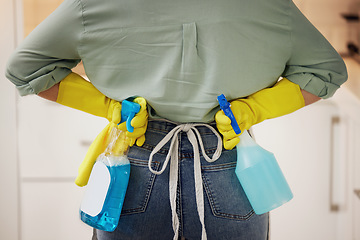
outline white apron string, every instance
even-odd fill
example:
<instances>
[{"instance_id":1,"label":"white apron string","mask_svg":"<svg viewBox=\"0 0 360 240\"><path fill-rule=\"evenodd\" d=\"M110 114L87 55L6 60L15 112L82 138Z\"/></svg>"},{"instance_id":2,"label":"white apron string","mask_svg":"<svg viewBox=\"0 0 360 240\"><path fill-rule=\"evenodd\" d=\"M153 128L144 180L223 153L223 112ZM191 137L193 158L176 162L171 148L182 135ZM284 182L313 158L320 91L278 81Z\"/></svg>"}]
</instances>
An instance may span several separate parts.
<instances>
[{"instance_id":1,"label":"white apron string","mask_svg":"<svg viewBox=\"0 0 360 240\"><path fill-rule=\"evenodd\" d=\"M222 150L222 139L215 129L209 125L205 124L186 124L178 125L167 134L157 145L150 154L148 165L151 172L158 175L162 174L166 168L171 157L169 180L169 195L172 214L172 222L174 234L174 240L178 240L179 228L179 219L176 210L176 196L178 181L178 134L182 131L186 132L189 140L192 145L194 153L194 168L195 190L196 202L199 218L202 225L202 240L206 240L207 239L204 221L204 205L203 184L201 176L201 168L199 148L198 145L200 145L204 158L209 162L214 162L220 157ZM196 128L198 126L204 126L209 128L217 136L218 140L217 149L211 159L206 155L200 133ZM152 160L155 153L157 153L170 139L171 141L169 150L162 168L160 171L155 171L151 166Z\"/></svg>"}]
</instances>

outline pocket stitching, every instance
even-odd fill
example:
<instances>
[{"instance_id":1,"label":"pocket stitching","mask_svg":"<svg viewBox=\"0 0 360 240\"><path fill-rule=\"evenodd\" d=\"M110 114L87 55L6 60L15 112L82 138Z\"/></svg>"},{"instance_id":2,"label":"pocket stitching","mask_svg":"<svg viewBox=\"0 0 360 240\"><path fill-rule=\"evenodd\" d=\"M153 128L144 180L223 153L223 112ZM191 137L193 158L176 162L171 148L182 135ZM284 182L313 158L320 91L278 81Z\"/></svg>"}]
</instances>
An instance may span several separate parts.
<instances>
[{"instance_id":1,"label":"pocket stitching","mask_svg":"<svg viewBox=\"0 0 360 240\"><path fill-rule=\"evenodd\" d=\"M247 214L243 215L234 214L224 213L220 211L219 211L218 207L216 207L215 199L212 195L211 188L210 190L209 184L204 174L202 174L203 184L204 182L204 187L207 197L208 198L211 210L214 216L217 217L231 219L236 220L240 220L244 221L249 219L249 218L255 214L254 210L252 208Z\"/></svg>"},{"instance_id":2,"label":"pocket stitching","mask_svg":"<svg viewBox=\"0 0 360 240\"><path fill-rule=\"evenodd\" d=\"M145 212L146 209L150 198L151 191L153 187L154 181L156 176L152 173L150 176L150 177L147 182L148 184L147 189L142 206L136 208L132 208L124 210L121 214L124 215L128 215ZM160 162L155 161L152 163L154 170L158 170L160 166ZM134 165L143 166L145 165L141 164L141 161L135 159L131 159L133 163L136 162L138 162Z\"/></svg>"},{"instance_id":3,"label":"pocket stitching","mask_svg":"<svg viewBox=\"0 0 360 240\"><path fill-rule=\"evenodd\" d=\"M210 171L214 172L212 171L218 171L227 170L231 168L235 168L236 166L236 162L229 162L231 163L226 163L214 165L202 166L201 165L202 171L206 171L206 172Z\"/></svg>"}]
</instances>

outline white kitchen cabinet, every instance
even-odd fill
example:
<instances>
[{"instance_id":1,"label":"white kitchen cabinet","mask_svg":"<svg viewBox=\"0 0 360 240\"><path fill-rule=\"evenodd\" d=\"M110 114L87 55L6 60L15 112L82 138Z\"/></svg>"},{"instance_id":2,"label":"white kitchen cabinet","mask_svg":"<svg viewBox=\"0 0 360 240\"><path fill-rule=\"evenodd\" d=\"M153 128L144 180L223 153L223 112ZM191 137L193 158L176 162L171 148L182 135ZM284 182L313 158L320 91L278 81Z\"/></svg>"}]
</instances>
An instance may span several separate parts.
<instances>
[{"instance_id":1,"label":"white kitchen cabinet","mask_svg":"<svg viewBox=\"0 0 360 240\"><path fill-rule=\"evenodd\" d=\"M22 212L21 217L21 240L28 240L90 240L92 235L92 228L86 225L79 220L79 208L84 189L77 188L73 182L33 182L29 181L22 184L22 195L21 208Z\"/></svg>"},{"instance_id":2,"label":"white kitchen cabinet","mask_svg":"<svg viewBox=\"0 0 360 240\"><path fill-rule=\"evenodd\" d=\"M359 125L360 113L360 104L356 98L348 97L352 94L342 88L331 100L323 100L289 115L266 121L255 126L253 130L256 140L262 147L274 153L294 194L294 198L283 206L271 212L270 223L271 228L270 232L272 239L279 240L317 240L321 239L332 240L358 240L358 225L353 220L359 217L355 212L359 205L355 198L354 190L356 179L356 175L359 171L359 144L354 143L360 139Z\"/></svg>"},{"instance_id":3,"label":"white kitchen cabinet","mask_svg":"<svg viewBox=\"0 0 360 240\"><path fill-rule=\"evenodd\" d=\"M107 123L107 120L96 117L43 100L35 96L19 98L16 90L13 84L6 80L4 74L7 60L17 45L22 39L22 21L22 0L1 0L0 5L0 28L4 37L0 39L0 70L1 74L0 79L1 92L0 96L1 122L0 131L2 135L0 147L2 158L0 162L0 189L2 193L0 203L0 239L13 240L50 240L68 240L91 239L92 229L84 224L79 219L78 212L84 189L77 187L74 182L78 167L83 158L90 143Z\"/></svg>"},{"instance_id":4,"label":"white kitchen cabinet","mask_svg":"<svg viewBox=\"0 0 360 240\"><path fill-rule=\"evenodd\" d=\"M349 151L352 161L349 166L350 172L348 180L350 184L353 184L350 188L348 198L351 202L352 212L353 212L352 216L353 220L351 225L352 229L351 233L354 240L360 240L360 196L358 195L360 188L360 105L359 101L360 97L360 68L359 62L351 58L346 58L344 59L348 69L349 78L347 82L344 84L346 87L352 94L347 94L346 91L341 91L336 97L341 100L342 105L345 109L347 115L349 116L351 127L350 135L351 139L350 143L352 151Z\"/></svg>"},{"instance_id":5,"label":"white kitchen cabinet","mask_svg":"<svg viewBox=\"0 0 360 240\"><path fill-rule=\"evenodd\" d=\"M90 144L96 136L107 124L107 120L48 101L35 96L28 96L20 99L18 105L19 120L18 125L18 142L20 170L21 222L21 240L60 240L67 239L71 240L86 239L91 239L92 229L81 222L78 212L84 189L75 185L74 181L80 164L84 158Z\"/></svg>"},{"instance_id":6,"label":"white kitchen cabinet","mask_svg":"<svg viewBox=\"0 0 360 240\"><path fill-rule=\"evenodd\" d=\"M360 238L360 186L360 124L356 124L355 129L356 134L354 144L355 150L354 155L354 159L358 159L354 162L354 166L352 169L353 174L354 178L354 193L351 197L351 198L353 202L354 219L353 224L353 234L354 238L352 239L359 240Z\"/></svg>"},{"instance_id":7,"label":"white kitchen cabinet","mask_svg":"<svg viewBox=\"0 0 360 240\"><path fill-rule=\"evenodd\" d=\"M347 62L349 73L349 84L346 89L342 89L335 95L334 99L342 109L343 118L347 119L347 126L348 140L349 138L347 149L348 165L346 191L347 191L346 200L348 211L343 211L339 224L343 225L348 224L347 239L360 240L360 233L359 229L360 223L360 196L356 195L357 190L360 190L360 117L360 93L353 90L354 82L359 82L360 78L360 75L354 75L354 69L359 73L359 65L357 65L355 69L349 66ZM351 221L346 221L346 219L351 219Z\"/></svg>"}]
</instances>

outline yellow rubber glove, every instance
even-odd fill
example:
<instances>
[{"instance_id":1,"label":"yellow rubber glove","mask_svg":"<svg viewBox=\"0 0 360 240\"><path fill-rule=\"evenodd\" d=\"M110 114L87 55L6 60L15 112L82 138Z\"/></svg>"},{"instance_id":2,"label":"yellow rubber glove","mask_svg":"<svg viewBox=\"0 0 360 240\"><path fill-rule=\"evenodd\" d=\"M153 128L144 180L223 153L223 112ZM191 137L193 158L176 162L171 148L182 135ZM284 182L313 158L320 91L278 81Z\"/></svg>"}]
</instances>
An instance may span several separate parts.
<instances>
[{"instance_id":1,"label":"yellow rubber glove","mask_svg":"<svg viewBox=\"0 0 360 240\"><path fill-rule=\"evenodd\" d=\"M87 81L79 75L75 73L70 73L67 77L60 82L58 96L56 102L69 107L76 109L101 117L107 118L110 122L119 123L121 119L121 105L118 101L111 99L107 97L94 87L91 83Z\"/></svg>"},{"instance_id":2,"label":"yellow rubber glove","mask_svg":"<svg viewBox=\"0 0 360 240\"><path fill-rule=\"evenodd\" d=\"M231 101L231 109L239 126L242 131L247 130L252 126L265 120L282 116L295 111L305 106L304 99L299 86L291 82L288 79L284 78L272 87L261 90L243 99L239 99ZM232 149L239 143L240 139L231 126L231 121L221 110L216 113L215 118L219 132L223 135L223 144L225 149Z\"/></svg>"},{"instance_id":3,"label":"yellow rubber glove","mask_svg":"<svg viewBox=\"0 0 360 240\"><path fill-rule=\"evenodd\" d=\"M108 98L99 91L89 82L84 79L76 73L71 73L64 79L60 83L57 102L63 105L89 113L101 117L107 118L110 122L100 133L91 144L84 159L79 168L79 173L75 181L78 186L85 186L87 183L93 166L97 158L106 148L107 139L113 127L117 126L122 130L126 131L126 123L124 122L119 125L117 125L121 120L121 105L118 101ZM133 133L127 132L130 139L130 143L131 147L135 142L139 147L144 143L148 117L146 106L146 99L139 97L133 101L140 104L141 108L138 114L136 114L131 123L134 128Z\"/></svg>"}]
</instances>

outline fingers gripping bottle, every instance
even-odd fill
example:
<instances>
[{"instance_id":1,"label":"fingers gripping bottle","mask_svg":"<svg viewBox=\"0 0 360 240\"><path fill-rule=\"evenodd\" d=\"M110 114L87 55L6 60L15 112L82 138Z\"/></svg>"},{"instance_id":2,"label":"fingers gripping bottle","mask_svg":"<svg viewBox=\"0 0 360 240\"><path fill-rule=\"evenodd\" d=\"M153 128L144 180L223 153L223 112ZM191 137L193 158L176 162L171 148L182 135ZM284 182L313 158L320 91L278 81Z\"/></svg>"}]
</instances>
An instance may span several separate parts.
<instances>
[{"instance_id":1,"label":"fingers gripping bottle","mask_svg":"<svg viewBox=\"0 0 360 240\"><path fill-rule=\"evenodd\" d=\"M240 137L240 143L236 146L237 152L237 162L235 172L250 202L256 214L262 214L270 211L280 206L289 201L294 197L287 182L274 156L274 154L264 149L255 142L250 136L247 131L244 131ZM224 95L219 95L218 99L220 107L231 120L232 126L236 134L240 134L241 132L230 108L230 104L226 99Z\"/></svg>"},{"instance_id":2,"label":"fingers gripping bottle","mask_svg":"<svg viewBox=\"0 0 360 240\"><path fill-rule=\"evenodd\" d=\"M118 224L126 192L130 174L130 163L127 157L127 152L129 147L130 139L126 136L126 132L122 131L115 126L111 131L109 138L109 142L105 151L99 155L93 167L82 203L80 209L80 217L83 222L97 229L111 232L115 230ZM122 104L121 118L123 123L124 121L132 128L127 130L134 131L130 124L131 120L140 109L140 105L135 103L124 100Z\"/></svg>"}]
</instances>

